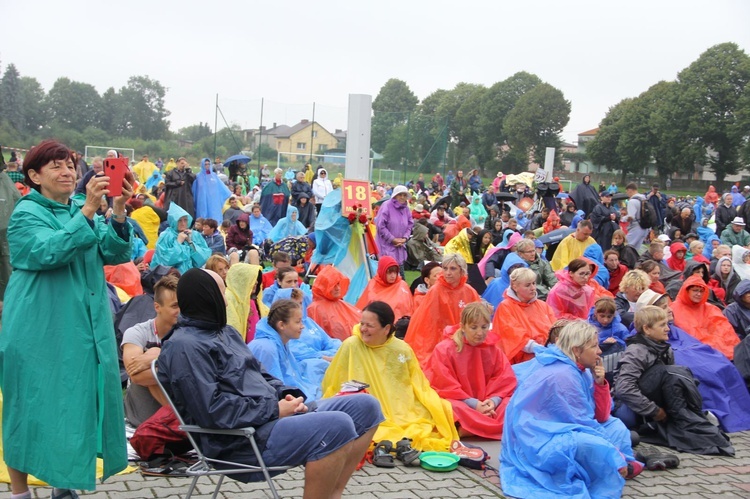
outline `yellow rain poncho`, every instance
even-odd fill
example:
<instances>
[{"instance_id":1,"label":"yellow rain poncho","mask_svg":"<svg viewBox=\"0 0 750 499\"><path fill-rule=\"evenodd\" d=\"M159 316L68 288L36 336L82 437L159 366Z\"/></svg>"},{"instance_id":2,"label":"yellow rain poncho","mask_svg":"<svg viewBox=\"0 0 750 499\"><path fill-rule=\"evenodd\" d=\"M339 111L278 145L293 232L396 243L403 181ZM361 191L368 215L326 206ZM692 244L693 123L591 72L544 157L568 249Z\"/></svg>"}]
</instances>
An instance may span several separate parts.
<instances>
[{"instance_id":1,"label":"yellow rain poncho","mask_svg":"<svg viewBox=\"0 0 750 499\"><path fill-rule=\"evenodd\" d=\"M159 234L158 233L158 229L161 221L157 213L150 206L144 206L133 211L130 217L136 221L141 227L148 240L147 249L155 249Z\"/></svg>"},{"instance_id":2,"label":"yellow rain poncho","mask_svg":"<svg viewBox=\"0 0 750 499\"><path fill-rule=\"evenodd\" d=\"M155 164L149 161L142 160L138 163L132 168L133 172L136 176L136 180L141 184L145 184L147 180L151 177L154 171L159 171Z\"/></svg>"},{"instance_id":3,"label":"yellow rain poncho","mask_svg":"<svg viewBox=\"0 0 750 499\"><path fill-rule=\"evenodd\" d=\"M475 263L473 260L471 248L471 243L468 237L467 230L469 229L463 229L445 245L445 255L456 253L461 255L469 265Z\"/></svg>"},{"instance_id":4,"label":"yellow rain poncho","mask_svg":"<svg viewBox=\"0 0 750 499\"><path fill-rule=\"evenodd\" d=\"M322 383L324 397L330 397L338 393L343 382L355 380L370 384L368 392L378 399L386 420L381 423L373 439L377 441L387 439L394 443L405 437L413 439L413 447L422 451L448 451L451 441L459 437L453 422L453 415L450 403L440 398L430 385L422 371L415 355L407 343L392 336L384 344L377 347L369 347L361 339L360 326L356 325L350 338L345 340L328 368Z\"/></svg>"},{"instance_id":5,"label":"yellow rain poncho","mask_svg":"<svg viewBox=\"0 0 750 499\"><path fill-rule=\"evenodd\" d=\"M169 162L164 166L163 173L166 173L173 169L177 166L175 162L174 158L170 158Z\"/></svg>"},{"instance_id":6,"label":"yellow rain poncho","mask_svg":"<svg viewBox=\"0 0 750 499\"><path fill-rule=\"evenodd\" d=\"M226 282L227 323L237 329L243 340L247 343L248 320L251 310L250 302L252 293L260 279L262 267L258 265L239 263L232 266L227 273ZM256 307L259 314L252 323L252 330L254 333L254 327L260 318L268 316L269 308L263 303L262 286L258 286L258 293L256 299Z\"/></svg>"}]
</instances>

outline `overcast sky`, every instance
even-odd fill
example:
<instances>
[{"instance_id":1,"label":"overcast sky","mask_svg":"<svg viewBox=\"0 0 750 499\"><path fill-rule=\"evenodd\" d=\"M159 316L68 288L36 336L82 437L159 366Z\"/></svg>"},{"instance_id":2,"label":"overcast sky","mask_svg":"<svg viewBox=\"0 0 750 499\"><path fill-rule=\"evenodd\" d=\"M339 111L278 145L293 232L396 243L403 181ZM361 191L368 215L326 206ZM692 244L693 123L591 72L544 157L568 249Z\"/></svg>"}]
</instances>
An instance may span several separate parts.
<instances>
[{"instance_id":1,"label":"overcast sky","mask_svg":"<svg viewBox=\"0 0 750 499\"><path fill-rule=\"evenodd\" d=\"M626 97L636 96L660 80L671 80L711 45L731 41L750 52L750 2L745 0L681 1L505 1L464 2L436 0L257 1L131 0L125 2L0 0L3 31L0 43L0 65L15 64L22 75L36 77L47 91L61 75L94 85L99 91L124 86L130 75L149 75L168 88L166 102L173 130L202 121L213 125L215 96L219 93L220 107L228 121L255 128L260 122L260 98L266 98L264 124L293 124L312 115L312 103L316 102L316 121L330 130L346 127L346 109L349 93L376 94L389 77L403 79L421 100L438 88L450 89L462 81L489 86L519 71L531 72L562 91L572 105L571 119L563 134L565 141L576 140L577 133L596 127L609 107Z\"/></svg>"}]
</instances>

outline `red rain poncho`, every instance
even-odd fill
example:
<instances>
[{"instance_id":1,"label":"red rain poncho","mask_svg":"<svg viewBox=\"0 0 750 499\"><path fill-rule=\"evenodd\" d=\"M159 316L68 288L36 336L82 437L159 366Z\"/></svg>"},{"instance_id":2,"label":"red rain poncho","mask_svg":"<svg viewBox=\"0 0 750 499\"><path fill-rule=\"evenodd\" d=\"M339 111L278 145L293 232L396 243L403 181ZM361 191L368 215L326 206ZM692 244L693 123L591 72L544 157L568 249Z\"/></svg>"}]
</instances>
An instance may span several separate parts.
<instances>
[{"instance_id":1,"label":"red rain poncho","mask_svg":"<svg viewBox=\"0 0 750 499\"><path fill-rule=\"evenodd\" d=\"M536 298L528 303L520 302L514 292L509 287L504 294L504 300L498 305L493 318L493 332L499 336L498 346L504 351L511 364L516 364L530 359L535 356L531 353L524 353L523 349L530 339L541 345L545 345L550 329L556 320L554 311L548 304Z\"/></svg>"},{"instance_id":2,"label":"red rain poncho","mask_svg":"<svg viewBox=\"0 0 750 499\"><path fill-rule=\"evenodd\" d=\"M489 333L484 343L473 347L465 342L460 353L452 337L459 326L452 326L445 329L445 338L437 346L429 359L425 374L440 397L449 401L453 409L454 421L458 422L461 428L474 435L484 438L500 440L502 433L505 409L517 385L515 374L507 358L496 345L498 338L495 334ZM501 402L495 409L495 416L488 416L482 414L465 403L464 399L475 398L481 402L492 397L501 397Z\"/></svg>"},{"instance_id":3,"label":"red rain poncho","mask_svg":"<svg viewBox=\"0 0 750 499\"><path fill-rule=\"evenodd\" d=\"M351 335L352 328L361 321L361 311L342 299L348 291L350 279L330 265L320 270L312 286L313 301L307 308L308 316L324 329L329 336L343 341ZM336 284L340 284L341 291L339 297L333 297L331 293Z\"/></svg>"},{"instance_id":4,"label":"red rain poncho","mask_svg":"<svg viewBox=\"0 0 750 499\"><path fill-rule=\"evenodd\" d=\"M386 280L386 274L388 269L392 267L399 267L395 259L389 256L384 256L379 260L377 274L374 278L370 280L356 304L357 309L363 310L370 303L374 301L382 301L388 304L393 309L396 321L405 316L411 316L414 310L413 300L411 292L407 283L399 276L393 284L388 284Z\"/></svg>"},{"instance_id":5,"label":"red rain poncho","mask_svg":"<svg viewBox=\"0 0 750 499\"><path fill-rule=\"evenodd\" d=\"M480 301L480 297L475 290L466 283L467 277L463 276L456 286L451 286L441 274L435 285L429 289L418 309L414 311L404 340L412 347L421 365L426 365L426 361L436 345L442 340L443 332L447 326L451 326L460 322L461 313L464 307L470 303Z\"/></svg>"},{"instance_id":6,"label":"red rain poncho","mask_svg":"<svg viewBox=\"0 0 750 499\"><path fill-rule=\"evenodd\" d=\"M700 276L694 275L686 279L677 295L676 300L670 305L674 315L674 324L702 342L723 353L730 361L734 358L734 347L741 342L731 324L717 307L707 303L709 292L709 288ZM687 289L692 286L698 286L704 289L700 304L695 304L690 300Z\"/></svg>"},{"instance_id":7,"label":"red rain poncho","mask_svg":"<svg viewBox=\"0 0 750 499\"><path fill-rule=\"evenodd\" d=\"M687 250L684 243L679 242L675 242L670 245L670 249L671 255L666 261L667 266L673 270L683 272L685 269L685 263L686 265L685 257ZM683 252L682 258L678 258L676 255L679 250Z\"/></svg>"}]
</instances>

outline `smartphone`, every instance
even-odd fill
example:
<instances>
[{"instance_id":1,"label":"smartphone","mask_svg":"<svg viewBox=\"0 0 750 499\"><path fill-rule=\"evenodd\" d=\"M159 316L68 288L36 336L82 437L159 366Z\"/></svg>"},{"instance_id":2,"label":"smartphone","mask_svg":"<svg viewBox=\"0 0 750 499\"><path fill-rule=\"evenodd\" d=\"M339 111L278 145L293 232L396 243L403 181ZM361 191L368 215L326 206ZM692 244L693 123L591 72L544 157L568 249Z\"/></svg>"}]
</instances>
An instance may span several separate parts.
<instances>
[{"instance_id":1,"label":"smartphone","mask_svg":"<svg viewBox=\"0 0 750 499\"><path fill-rule=\"evenodd\" d=\"M104 161L104 167L103 174L110 179L108 188L110 197L116 197L122 195L123 181L128 170L128 158L106 158Z\"/></svg>"}]
</instances>

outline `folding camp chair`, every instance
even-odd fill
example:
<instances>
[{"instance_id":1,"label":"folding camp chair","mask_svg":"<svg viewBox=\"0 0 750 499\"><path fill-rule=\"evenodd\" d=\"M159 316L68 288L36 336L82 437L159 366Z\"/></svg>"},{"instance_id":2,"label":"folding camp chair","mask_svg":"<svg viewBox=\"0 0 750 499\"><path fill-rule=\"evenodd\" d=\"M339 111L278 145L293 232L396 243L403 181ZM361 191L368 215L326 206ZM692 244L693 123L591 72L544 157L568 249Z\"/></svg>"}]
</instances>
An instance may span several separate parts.
<instances>
[{"instance_id":1,"label":"folding camp chair","mask_svg":"<svg viewBox=\"0 0 750 499\"><path fill-rule=\"evenodd\" d=\"M193 478L185 498L189 499L194 491L198 480L201 476L220 475L212 499L216 499L225 476L234 474L260 472L262 473L274 498L279 497L269 472L274 471L286 471L292 466L266 467L254 437L255 429L251 427L235 429L214 429L185 424L183 417L178 411L174 403L157 376L156 359L151 362L151 372L158 385L178 419L180 424L179 428L186 433L189 440L198 456L198 461L183 471L186 475ZM228 436L239 436L247 438L260 465L256 466L220 460L207 457L203 454L193 434L210 434ZM217 463L233 467L228 469L215 469L211 463Z\"/></svg>"}]
</instances>

